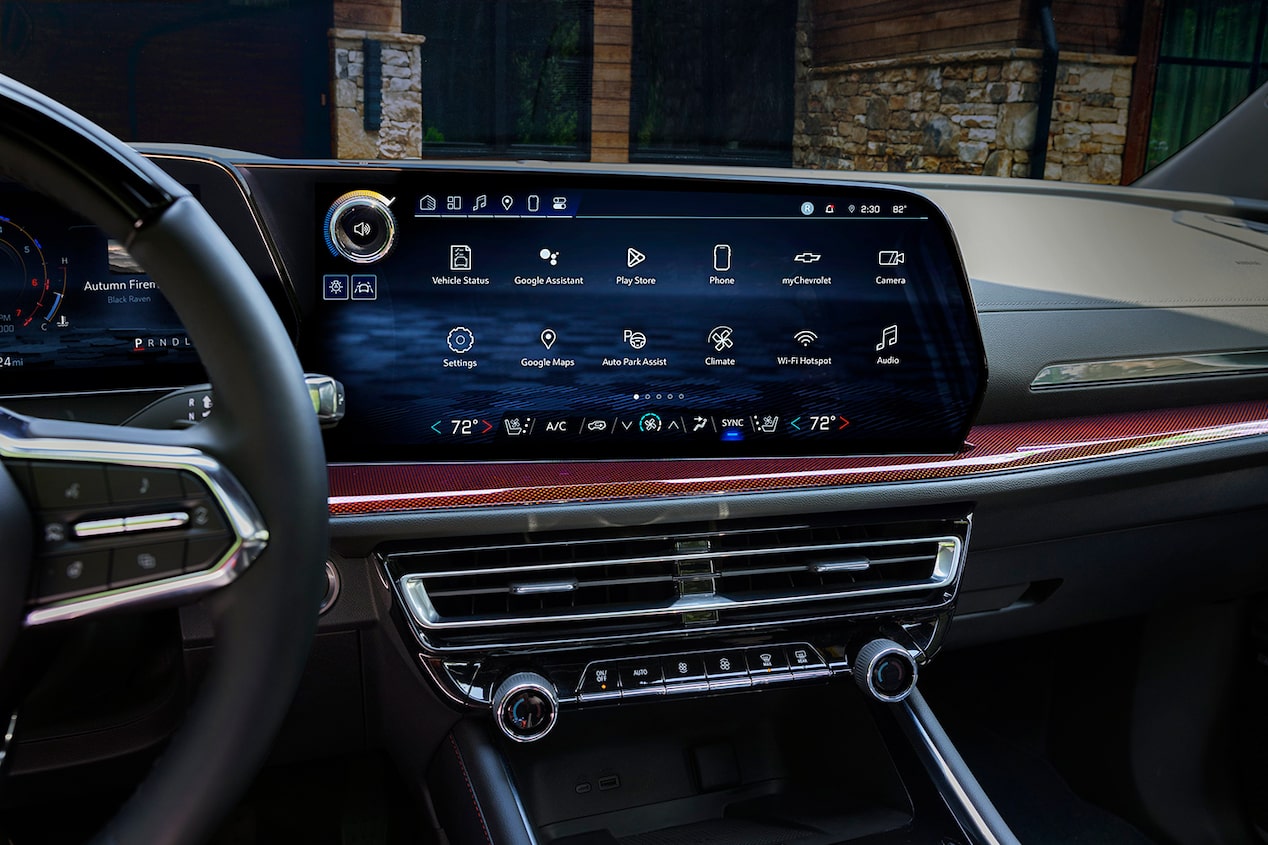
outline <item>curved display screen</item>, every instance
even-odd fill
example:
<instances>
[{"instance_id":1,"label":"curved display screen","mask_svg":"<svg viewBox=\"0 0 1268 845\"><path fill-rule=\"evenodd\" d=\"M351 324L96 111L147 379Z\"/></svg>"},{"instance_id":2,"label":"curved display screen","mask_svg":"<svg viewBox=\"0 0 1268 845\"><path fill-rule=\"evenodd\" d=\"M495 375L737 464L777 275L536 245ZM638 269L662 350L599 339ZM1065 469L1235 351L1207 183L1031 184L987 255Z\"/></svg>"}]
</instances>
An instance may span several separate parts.
<instances>
[{"instance_id":1,"label":"curved display screen","mask_svg":"<svg viewBox=\"0 0 1268 845\"><path fill-rule=\"evenodd\" d=\"M907 191L862 186L468 171L404 172L391 185L320 185L314 222L324 233L316 263L316 331L311 332L306 364L345 383L347 415L328 441L331 459L571 459L766 456L952 452L960 448L985 383L983 352L962 264L946 219L928 200Z\"/></svg>"}]
</instances>

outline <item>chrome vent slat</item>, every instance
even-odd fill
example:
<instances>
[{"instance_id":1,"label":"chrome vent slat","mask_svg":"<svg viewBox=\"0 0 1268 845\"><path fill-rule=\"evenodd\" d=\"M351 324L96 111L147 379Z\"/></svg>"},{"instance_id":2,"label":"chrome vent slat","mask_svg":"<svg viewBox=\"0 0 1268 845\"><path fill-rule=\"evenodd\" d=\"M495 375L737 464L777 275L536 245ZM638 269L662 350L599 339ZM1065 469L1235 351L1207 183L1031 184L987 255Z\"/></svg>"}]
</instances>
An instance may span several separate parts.
<instances>
[{"instance_id":1,"label":"chrome vent slat","mask_svg":"<svg viewBox=\"0 0 1268 845\"><path fill-rule=\"evenodd\" d=\"M723 625L816 618L898 607L933 607L951 600L962 561L966 523L930 522L908 527L913 533L902 537L903 524L872 526L820 524L726 527L712 531L693 528L679 533L532 543L495 543L484 547L412 551L387 558L388 567L424 643L476 642L493 637L505 642L536 643L625 632L681 630L686 614L709 612ZM917 528L949 530L958 524L961 530L935 534L916 533Z\"/></svg>"},{"instance_id":2,"label":"chrome vent slat","mask_svg":"<svg viewBox=\"0 0 1268 845\"><path fill-rule=\"evenodd\" d=\"M428 572L428 578L434 578L515 573L520 574L538 571L552 571L599 566L620 566L678 561L727 559L736 557L781 554L797 554L907 545L936 542L939 538L924 538L915 540L885 540L798 546L763 547L688 553L676 553L669 548L660 554L640 557L625 557L503 566L450 569ZM413 561L423 555L444 555L439 552L414 553L394 559L404 562ZM880 555L868 555L873 558L884 560Z\"/></svg>"}]
</instances>

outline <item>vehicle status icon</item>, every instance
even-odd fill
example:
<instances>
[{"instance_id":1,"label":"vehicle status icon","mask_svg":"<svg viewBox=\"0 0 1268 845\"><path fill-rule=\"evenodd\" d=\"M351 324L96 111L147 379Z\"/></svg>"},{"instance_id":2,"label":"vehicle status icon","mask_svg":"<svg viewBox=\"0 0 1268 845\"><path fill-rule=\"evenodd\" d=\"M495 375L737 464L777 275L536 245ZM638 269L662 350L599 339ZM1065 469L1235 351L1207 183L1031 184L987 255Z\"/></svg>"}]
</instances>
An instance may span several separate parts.
<instances>
[{"instance_id":1,"label":"vehicle status icon","mask_svg":"<svg viewBox=\"0 0 1268 845\"><path fill-rule=\"evenodd\" d=\"M459 244L450 245L450 259L449 266L451 271L472 271L472 249L469 245Z\"/></svg>"}]
</instances>

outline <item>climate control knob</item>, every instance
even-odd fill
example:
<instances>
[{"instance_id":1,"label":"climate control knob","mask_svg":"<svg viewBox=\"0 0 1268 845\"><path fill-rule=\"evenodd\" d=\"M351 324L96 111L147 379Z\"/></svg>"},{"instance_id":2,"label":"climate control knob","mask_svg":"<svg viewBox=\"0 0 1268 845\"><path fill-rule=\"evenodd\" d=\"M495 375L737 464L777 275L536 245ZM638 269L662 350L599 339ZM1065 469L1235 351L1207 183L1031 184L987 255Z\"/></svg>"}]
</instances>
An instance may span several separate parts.
<instances>
[{"instance_id":1,"label":"climate control knob","mask_svg":"<svg viewBox=\"0 0 1268 845\"><path fill-rule=\"evenodd\" d=\"M327 213L324 224L325 241L332 253L359 264L368 264L380 260L392 250L396 237L396 222L390 207L391 201L375 191L359 190L343 194L331 206Z\"/></svg>"},{"instance_id":2,"label":"climate control knob","mask_svg":"<svg viewBox=\"0 0 1268 845\"><path fill-rule=\"evenodd\" d=\"M494 718L500 730L511 739L518 742L531 742L542 738L553 728L558 714L558 702L553 684L542 676L531 672L521 672L509 676L496 689L492 702Z\"/></svg>"},{"instance_id":3,"label":"climate control knob","mask_svg":"<svg viewBox=\"0 0 1268 845\"><path fill-rule=\"evenodd\" d=\"M882 638L870 641L858 651L853 664L853 677L862 690L880 701L890 703L901 701L907 697L915 686L918 673L917 664L906 649L892 640Z\"/></svg>"}]
</instances>

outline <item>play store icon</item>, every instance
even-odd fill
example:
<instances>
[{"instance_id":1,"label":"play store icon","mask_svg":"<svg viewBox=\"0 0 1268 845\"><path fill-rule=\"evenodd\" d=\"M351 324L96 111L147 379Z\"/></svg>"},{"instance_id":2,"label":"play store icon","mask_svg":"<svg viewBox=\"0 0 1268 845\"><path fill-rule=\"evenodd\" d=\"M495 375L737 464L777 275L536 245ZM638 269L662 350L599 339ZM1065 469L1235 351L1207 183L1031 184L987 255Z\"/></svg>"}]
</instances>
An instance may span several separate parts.
<instances>
[{"instance_id":1,"label":"play store icon","mask_svg":"<svg viewBox=\"0 0 1268 845\"><path fill-rule=\"evenodd\" d=\"M646 259L646 255L633 247L629 247L627 250L627 266L632 268L640 264Z\"/></svg>"}]
</instances>

